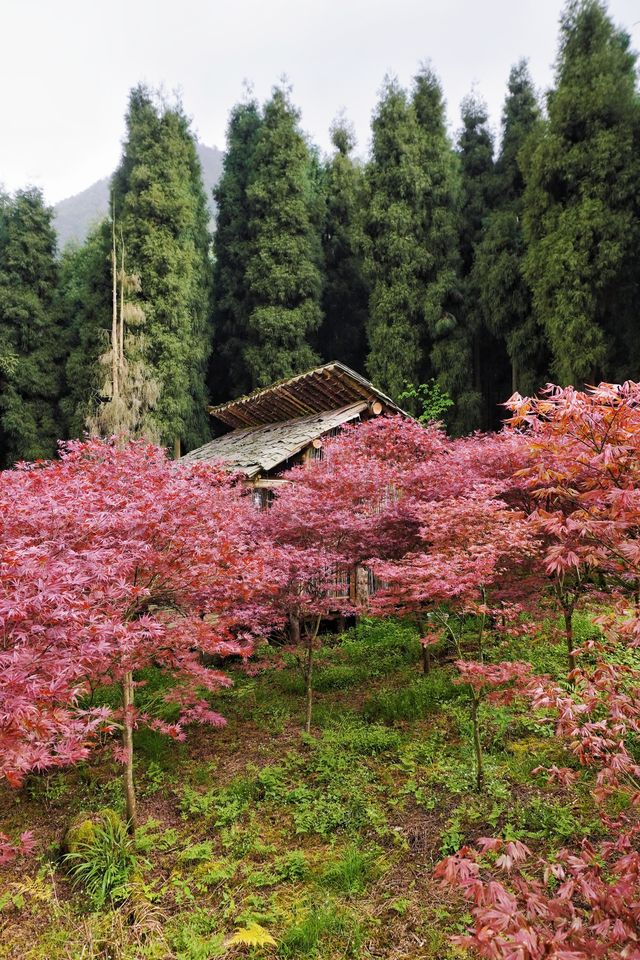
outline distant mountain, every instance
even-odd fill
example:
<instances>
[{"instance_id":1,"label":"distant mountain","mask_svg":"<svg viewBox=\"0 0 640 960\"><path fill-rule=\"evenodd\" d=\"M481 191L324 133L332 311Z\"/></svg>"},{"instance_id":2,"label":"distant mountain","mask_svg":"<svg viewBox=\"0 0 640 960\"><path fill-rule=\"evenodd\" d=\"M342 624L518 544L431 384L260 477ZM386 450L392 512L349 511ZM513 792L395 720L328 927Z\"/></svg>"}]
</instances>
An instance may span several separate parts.
<instances>
[{"instance_id":1,"label":"distant mountain","mask_svg":"<svg viewBox=\"0 0 640 960\"><path fill-rule=\"evenodd\" d=\"M54 208L54 225L58 235L59 250L71 241L82 242L86 237L92 226L108 214L110 177L105 177L81 192L58 203ZM204 185L212 221L215 217L215 207L211 191L218 181L222 171L223 153L215 147L198 144L197 149L202 169Z\"/></svg>"}]
</instances>

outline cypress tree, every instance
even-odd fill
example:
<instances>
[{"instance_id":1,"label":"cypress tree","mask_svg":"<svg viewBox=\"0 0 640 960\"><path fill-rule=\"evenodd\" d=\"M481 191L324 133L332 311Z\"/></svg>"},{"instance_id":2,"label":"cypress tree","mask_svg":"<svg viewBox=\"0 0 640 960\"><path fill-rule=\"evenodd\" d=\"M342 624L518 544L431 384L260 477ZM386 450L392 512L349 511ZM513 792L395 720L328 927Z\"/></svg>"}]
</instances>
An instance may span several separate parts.
<instances>
[{"instance_id":1,"label":"cypress tree","mask_svg":"<svg viewBox=\"0 0 640 960\"><path fill-rule=\"evenodd\" d=\"M447 361L441 381L455 402L452 418L456 432L465 432L475 428L488 427L488 406L497 359L484 327L478 306L478 292L472 272L476 253L494 198L493 138L488 126L488 114L485 104L474 94L463 99L461 107L462 125L457 146L461 172L460 253L462 303L459 310L457 330L447 352Z\"/></svg>"},{"instance_id":2,"label":"cypress tree","mask_svg":"<svg viewBox=\"0 0 640 960\"><path fill-rule=\"evenodd\" d=\"M113 179L115 218L122 232L127 255L126 269L138 278L140 292L136 298L145 320L145 365L158 386L159 396L152 417L158 436L178 453L182 444L189 448L205 440L209 433L206 405L206 370L211 347L209 281L210 274L208 216L195 140L182 107L156 103L148 89L139 86L131 92L127 122L127 134L122 161Z\"/></svg>"},{"instance_id":3,"label":"cypress tree","mask_svg":"<svg viewBox=\"0 0 640 960\"><path fill-rule=\"evenodd\" d=\"M640 211L640 106L636 85L636 59L627 34L615 27L599 0L571 0L562 15L555 86L548 96L548 120L523 154L525 181L525 233L529 244L524 271L532 289L535 314L544 329L552 352L554 377L564 383L596 382L602 378L618 380L637 373L640 362L640 338L638 334L638 275Z\"/></svg>"},{"instance_id":4,"label":"cypress tree","mask_svg":"<svg viewBox=\"0 0 640 960\"><path fill-rule=\"evenodd\" d=\"M496 205L488 220L485 233L477 252L473 270L473 278L485 326L504 345L509 359L510 377L499 382L498 400L504 400L509 392L534 393L546 380L545 370L546 360L543 337L533 315L531 292L523 273L526 249L522 226L524 182L518 160L519 153L539 121L540 113L526 61L521 61L511 69L508 84L508 91L502 115L502 138L500 154L496 164Z\"/></svg>"},{"instance_id":5,"label":"cypress tree","mask_svg":"<svg viewBox=\"0 0 640 960\"><path fill-rule=\"evenodd\" d=\"M393 80L387 80L373 118L372 156L367 173L370 200L366 225L368 241L368 262L372 288L370 297L368 330L369 350L367 368L372 378L397 398L407 383L418 384L431 375L432 341L447 335L456 324L451 310L456 298L455 222L457 197L457 171L444 126L444 106L438 81L430 70L423 70L415 79L411 97ZM440 356L435 348L435 364L438 371Z\"/></svg>"},{"instance_id":6,"label":"cypress tree","mask_svg":"<svg viewBox=\"0 0 640 960\"><path fill-rule=\"evenodd\" d=\"M327 164L325 185L326 197L326 212L322 237L325 269L325 281L322 307L324 318L319 335L319 353L327 360L338 359L358 371L363 371L366 353L366 326L369 290L365 274L363 250L363 220L365 201L364 169L352 157L355 141L352 127L341 120L332 127L331 136L335 152Z\"/></svg>"},{"instance_id":7,"label":"cypress tree","mask_svg":"<svg viewBox=\"0 0 640 960\"><path fill-rule=\"evenodd\" d=\"M60 326L57 322L54 301L58 274L55 256L55 234L52 224L53 210L45 205L40 191L35 189L17 191L14 197L0 196L0 466L10 466L17 460L29 460L52 456L61 433L58 403L60 388L63 346Z\"/></svg>"},{"instance_id":8,"label":"cypress tree","mask_svg":"<svg viewBox=\"0 0 640 960\"><path fill-rule=\"evenodd\" d=\"M61 259L58 308L65 321L66 333L66 356L64 393L61 403L68 437L81 437L103 396L102 387L105 374L98 359L108 349L111 318L112 284L110 262L110 224L105 221L95 227L81 246L66 246Z\"/></svg>"},{"instance_id":9,"label":"cypress tree","mask_svg":"<svg viewBox=\"0 0 640 960\"><path fill-rule=\"evenodd\" d=\"M257 136L247 194L249 209L249 239L246 275L246 288L249 304L246 340L243 347L243 357L250 388L264 386L313 366L318 359L310 344L320 325L322 283L320 238L317 220L318 192L316 165L299 127L299 112L292 106L287 91L277 87L264 108L262 120Z\"/></svg>"},{"instance_id":10,"label":"cypress tree","mask_svg":"<svg viewBox=\"0 0 640 960\"><path fill-rule=\"evenodd\" d=\"M235 106L230 116L222 176L213 193L217 207L216 228L214 237L213 314L214 348L209 377L210 394L217 403L249 391L251 380L245 365L244 348L248 337L250 305L246 283L246 275L250 251L248 185L252 170L255 146L261 123L260 111L256 102L252 100Z\"/></svg>"}]
</instances>

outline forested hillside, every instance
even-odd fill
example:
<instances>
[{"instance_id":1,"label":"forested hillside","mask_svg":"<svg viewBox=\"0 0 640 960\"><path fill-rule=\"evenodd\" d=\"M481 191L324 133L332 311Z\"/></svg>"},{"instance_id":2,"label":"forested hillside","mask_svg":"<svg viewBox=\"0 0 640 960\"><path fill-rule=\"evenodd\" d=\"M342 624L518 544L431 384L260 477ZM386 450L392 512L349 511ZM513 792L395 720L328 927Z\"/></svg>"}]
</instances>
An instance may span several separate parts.
<instances>
[{"instance_id":1,"label":"forested hillside","mask_svg":"<svg viewBox=\"0 0 640 960\"><path fill-rule=\"evenodd\" d=\"M326 157L309 141L290 89L277 85L266 104L248 98L232 109L222 172L211 195L211 179L184 109L141 86L131 92L122 159L113 179L99 190L104 220L95 224L82 244L55 251L54 214L36 190L1 196L0 216L0 463L53 454L56 439L121 428L156 439L176 452L197 445L208 436L206 406L327 360L342 359L419 413L415 388L432 383L452 400L446 424L453 435L499 426L503 403L512 392L532 393L547 382L583 384L637 377L640 367L639 305L640 251L640 108L636 55L600 0L570 0L561 19L555 81L544 97L539 97L525 61L517 61L508 77L500 132L493 131L479 93L464 99L460 118L447 117L444 91L433 68L419 68L409 89L386 77L372 119L370 156L360 161L348 121L341 117L332 130L334 151ZM209 214L213 202L218 210L214 234Z\"/></svg>"}]
</instances>

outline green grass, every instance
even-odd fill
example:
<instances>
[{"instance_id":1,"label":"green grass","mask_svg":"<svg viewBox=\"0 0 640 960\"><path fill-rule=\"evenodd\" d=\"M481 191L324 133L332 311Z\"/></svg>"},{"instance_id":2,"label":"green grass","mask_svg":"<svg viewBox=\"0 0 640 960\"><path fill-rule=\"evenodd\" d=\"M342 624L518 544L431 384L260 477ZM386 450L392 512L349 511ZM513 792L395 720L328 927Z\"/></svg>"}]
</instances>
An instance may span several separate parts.
<instances>
[{"instance_id":1,"label":"green grass","mask_svg":"<svg viewBox=\"0 0 640 960\"><path fill-rule=\"evenodd\" d=\"M466 918L431 879L431 868L441 856L485 835L520 839L547 854L601 832L586 773L570 793L532 772L537 766L574 765L548 727L517 702L507 708L483 704L481 716L487 787L481 795L475 790L469 712L451 664L434 664L431 674L422 676L417 632L411 624L365 621L342 637L330 637L318 658L312 735L301 734L303 708L300 679L296 666L250 678L238 672L235 686L212 699L230 723L224 731L192 728L184 745L139 730L136 736L136 777L142 826L136 837L134 867L130 845L105 844L84 855L74 883L59 855L59 843L67 820L80 811L95 812L106 806L122 811L121 767L107 757L61 772L32 776L20 794L7 793L3 829L13 834L37 825L39 859L17 861L3 888L0 956L13 960L77 960L109 956L115 960L194 960L245 955L254 960L309 958L313 960L367 960L380 956L445 960L458 956L447 938L464 930ZM540 637L517 640L496 654L528 659L536 669L561 677L566 669L564 647ZM276 940L276 947L229 949L225 944L236 929L257 922ZM149 670L139 698L152 708L167 679ZM629 799L621 793L610 799L611 813L624 812ZM586 636L594 627L587 617L577 627ZM98 875L109 878L104 892L94 885ZM117 693L103 691L103 702Z\"/></svg>"}]
</instances>

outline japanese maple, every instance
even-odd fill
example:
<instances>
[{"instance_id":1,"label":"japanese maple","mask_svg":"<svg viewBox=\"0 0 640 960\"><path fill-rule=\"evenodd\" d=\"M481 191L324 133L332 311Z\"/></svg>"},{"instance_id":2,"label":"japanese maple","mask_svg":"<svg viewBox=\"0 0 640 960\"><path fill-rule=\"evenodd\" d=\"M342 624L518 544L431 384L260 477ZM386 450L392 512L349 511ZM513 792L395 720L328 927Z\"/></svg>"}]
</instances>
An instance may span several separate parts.
<instances>
[{"instance_id":1,"label":"japanese maple","mask_svg":"<svg viewBox=\"0 0 640 960\"><path fill-rule=\"evenodd\" d=\"M507 404L512 413L508 430L524 439L528 460L515 475L524 506L544 543L543 566L553 585L553 591L563 617L570 673L576 669L572 616L577 604L586 596L601 589L603 579L615 578L618 584L637 595L640 569L638 490L640 486L640 384L629 382L622 385L603 384L585 391L549 386L539 398L523 398L515 394Z\"/></svg>"},{"instance_id":2,"label":"japanese maple","mask_svg":"<svg viewBox=\"0 0 640 960\"><path fill-rule=\"evenodd\" d=\"M435 873L445 884L458 888L471 903L474 923L468 934L455 940L478 956L498 960L544 960L548 958L626 960L640 957L640 866L638 809L640 805L640 767L634 754L640 727L640 670L625 662L620 646L621 638L614 633L587 642L590 664L585 657L578 660L570 688L545 678L527 678L518 690L535 708L545 711L539 722L553 724L556 740L564 744L572 767L538 768L537 772L569 788L580 775L575 766L591 768L596 774L595 798L602 803L614 792L626 793L628 811L613 818L601 807L602 825L612 839L595 844L584 839L578 851L563 849L551 859L534 855L523 843L495 838L482 838L475 848L465 847L439 865ZM477 682L487 672L481 668Z\"/></svg>"},{"instance_id":3,"label":"japanese maple","mask_svg":"<svg viewBox=\"0 0 640 960\"><path fill-rule=\"evenodd\" d=\"M512 503L512 468L520 443L488 435L452 442L438 457L419 463L414 469L406 509L417 524L417 531L404 554L387 560L372 559L371 565L383 585L373 601L373 609L380 613L410 615L420 623L433 627L425 638L425 650L440 637L448 639L462 659L462 632L469 614L478 616L478 653L481 658L485 628L497 619L512 618L522 598L524 579L529 596L537 589L531 563L538 549L536 536L523 511Z\"/></svg>"},{"instance_id":4,"label":"japanese maple","mask_svg":"<svg viewBox=\"0 0 640 960\"><path fill-rule=\"evenodd\" d=\"M126 810L132 829L135 824L135 797L133 783L133 729L144 722L181 739L188 722L225 723L199 691L214 691L231 682L223 672L204 667L200 653L248 656L253 636L274 616L261 601L269 592L268 556L255 550L251 532L253 509L229 476L205 467L190 469L170 462L163 451L142 441L123 444L93 440L64 444L58 461L27 466L0 474L0 534L3 546L0 561L0 624L0 773L17 786L28 771L70 764L87 757L100 732L123 729L123 747L116 752L125 763ZM165 697L179 708L180 719L173 725L142 715L133 705L137 671L151 664L170 673L176 682ZM122 687L122 709L114 711L90 706L87 696L96 686L116 683Z\"/></svg>"},{"instance_id":5,"label":"japanese maple","mask_svg":"<svg viewBox=\"0 0 640 960\"><path fill-rule=\"evenodd\" d=\"M303 648L302 666L307 699L306 730L311 729L313 651L318 642L320 623L326 618L359 612L362 599L351 582L358 568L370 557L396 556L405 550L418 531L413 498L407 495L414 465L446 448L446 436L435 426L427 428L399 416L373 419L347 428L338 437L324 442L322 458L300 465L287 473L287 485L280 488L270 508L261 515L259 523L265 539L280 555L281 588L273 604L290 619L292 644Z\"/></svg>"}]
</instances>

